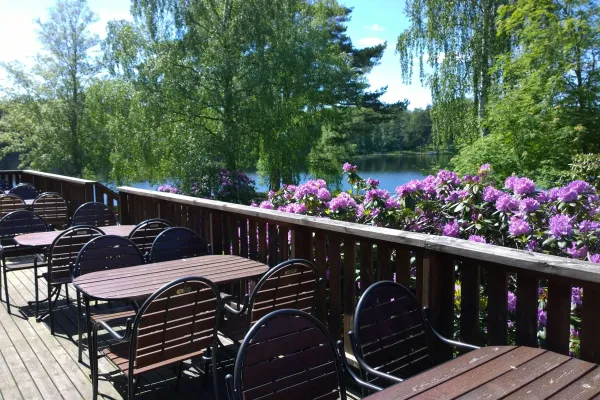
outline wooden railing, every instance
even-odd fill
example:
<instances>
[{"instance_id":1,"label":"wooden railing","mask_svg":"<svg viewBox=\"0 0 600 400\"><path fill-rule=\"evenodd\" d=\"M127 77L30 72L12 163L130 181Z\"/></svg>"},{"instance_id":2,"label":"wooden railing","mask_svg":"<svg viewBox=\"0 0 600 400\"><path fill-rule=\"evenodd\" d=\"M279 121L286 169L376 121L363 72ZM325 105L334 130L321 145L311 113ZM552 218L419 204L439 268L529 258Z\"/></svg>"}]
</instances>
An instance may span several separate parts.
<instances>
[{"instance_id":1,"label":"wooden railing","mask_svg":"<svg viewBox=\"0 0 600 400\"><path fill-rule=\"evenodd\" d=\"M334 337L345 337L352 328L352 319L358 296L374 281L393 278L405 285L411 285L417 296L432 312L436 328L448 337L455 334L455 319L458 319L458 337L466 342L482 345L502 345L508 342L508 323L507 293L509 277L516 279L517 292L516 321L516 344L538 346L538 289L541 281L548 289L546 345L549 350L565 354L569 351L571 298L571 288L575 286L584 288L581 336L581 358L600 363L600 319L595 315L600 308L600 265L576 260L444 237L336 221L184 196L120 186L119 191L122 224L134 224L153 217L165 218L175 224L191 228L202 234L216 253L241 255L273 265L291 257L307 258L315 262L322 276L327 277L327 286L319 293L317 315L328 327ZM460 313L455 316L455 280L461 282ZM442 347L437 353L442 360L452 355ZM487 297L487 310L480 310L480 297ZM411 268L415 268L416 279L411 279ZM487 328L487 335L481 335L482 328ZM357 275L360 279L360 288L356 282Z\"/></svg>"},{"instance_id":2,"label":"wooden railing","mask_svg":"<svg viewBox=\"0 0 600 400\"><path fill-rule=\"evenodd\" d=\"M97 181L74 178L66 176L54 174L31 170L2 170L0 173L0 179L5 180L14 185L21 183L29 183L33 185L41 192L56 192L62 195L67 201L70 215L82 204L92 201L97 201L108 205L118 214L118 194Z\"/></svg>"}]
</instances>

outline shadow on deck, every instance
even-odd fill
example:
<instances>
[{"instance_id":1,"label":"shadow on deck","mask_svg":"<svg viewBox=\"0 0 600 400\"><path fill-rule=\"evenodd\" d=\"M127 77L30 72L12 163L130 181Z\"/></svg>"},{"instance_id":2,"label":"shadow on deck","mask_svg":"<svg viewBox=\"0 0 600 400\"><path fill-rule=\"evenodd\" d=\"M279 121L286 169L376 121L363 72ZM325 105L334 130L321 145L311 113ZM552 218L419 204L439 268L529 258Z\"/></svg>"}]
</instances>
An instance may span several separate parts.
<instances>
[{"instance_id":1,"label":"shadow on deck","mask_svg":"<svg viewBox=\"0 0 600 400\"><path fill-rule=\"evenodd\" d=\"M64 399L93 398L87 349L85 347L83 363L78 363L76 304L72 301L67 305L64 289L58 302L57 310L54 314L55 336L51 335L47 318L40 323L36 322L33 308L26 303L34 299L34 284L33 269L8 273L10 302L12 314L8 313L3 299L0 309L0 398L7 399ZM176 372L174 368L168 367L142 375L136 398L145 399L161 398L182 399L217 400L210 375L204 379L202 358L186 362L180 388L176 391ZM100 382L99 387L99 398L120 399L127 397L127 379L107 360L102 357L99 361ZM225 375L232 372L235 354L235 350L231 345L219 352L219 399L226 399L224 380ZM40 280L40 298L44 298L47 289L44 281ZM76 291L71 287L68 292L73 298ZM102 340L101 348L108 344Z\"/></svg>"}]
</instances>

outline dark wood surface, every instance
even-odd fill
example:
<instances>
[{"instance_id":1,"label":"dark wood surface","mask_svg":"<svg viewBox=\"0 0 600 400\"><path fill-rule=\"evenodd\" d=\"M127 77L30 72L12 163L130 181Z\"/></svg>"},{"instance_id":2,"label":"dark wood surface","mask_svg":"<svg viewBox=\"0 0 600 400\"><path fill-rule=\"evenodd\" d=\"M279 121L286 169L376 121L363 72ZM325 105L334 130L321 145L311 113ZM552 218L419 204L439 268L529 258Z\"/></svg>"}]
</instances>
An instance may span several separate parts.
<instances>
[{"instance_id":1,"label":"dark wood surface","mask_svg":"<svg viewBox=\"0 0 600 400\"><path fill-rule=\"evenodd\" d=\"M95 272L77 277L74 281L75 286L90 298L105 300L139 300L147 297L165 284L179 278L190 276L203 276L217 284L228 283L262 275L268 270L268 266L262 263L237 256L223 255L211 255L187 259L148 264L118 269Z\"/></svg>"},{"instance_id":2,"label":"dark wood surface","mask_svg":"<svg viewBox=\"0 0 600 400\"><path fill-rule=\"evenodd\" d=\"M62 231L56 230L54 231L43 232L20 235L14 238L17 244L24 246L34 246L41 247L50 246L54 240ZM111 226L99 227L106 235L128 236L135 226L136 225L117 225Z\"/></svg>"},{"instance_id":3,"label":"dark wood surface","mask_svg":"<svg viewBox=\"0 0 600 400\"><path fill-rule=\"evenodd\" d=\"M600 370L597 365L563 355L537 348L505 346L491 346L470 352L368 397L369 400L430 399L497 399L501 398L522 399L574 399L592 399L600 393Z\"/></svg>"}]
</instances>

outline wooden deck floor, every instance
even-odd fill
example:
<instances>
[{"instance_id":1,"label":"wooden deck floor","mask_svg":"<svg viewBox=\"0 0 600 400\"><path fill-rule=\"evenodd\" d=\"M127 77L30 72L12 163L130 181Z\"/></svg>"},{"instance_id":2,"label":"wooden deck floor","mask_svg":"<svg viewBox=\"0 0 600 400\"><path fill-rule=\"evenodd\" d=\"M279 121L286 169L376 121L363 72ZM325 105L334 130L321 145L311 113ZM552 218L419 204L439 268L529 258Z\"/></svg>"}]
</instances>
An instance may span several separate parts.
<instances>
[{"instance_id":1,"label":"wooden deck floor","mask_svg":"<svg viewBox=\"0 0 600 400\"><path fill-rule=\"evenodd\" d=\"M55 336L51 335L47 319L39 323L34 319L34 310L28 306L27 302L34 299L34 288L33 269L8 273L10 302L12 306L12 316L7 313L3 292L2 297L3 301L0 307L0 399L88 399L92 397L87 354L84 353L83 365L77 361L77 329L75 308L66 304L63 290L55 317ZM180 389L176 392L175 381L176 375L170 367L144 375L139 387L137 398L154 398L216 400L210 375L203 384L202 362L199 360L186 366ZM99 386L100 398L113 399L126 398L126 381L108 360L102 358L98 361L101 378ZM229 347L219 353L221 359L219 371L220 398L225 400L224 376L232 370L234 350ZM40 298L45 298L46 288L44 282L40 279ZM69 293L73 296L75 292L71 287Z\"/></svg>"}]
</instances>

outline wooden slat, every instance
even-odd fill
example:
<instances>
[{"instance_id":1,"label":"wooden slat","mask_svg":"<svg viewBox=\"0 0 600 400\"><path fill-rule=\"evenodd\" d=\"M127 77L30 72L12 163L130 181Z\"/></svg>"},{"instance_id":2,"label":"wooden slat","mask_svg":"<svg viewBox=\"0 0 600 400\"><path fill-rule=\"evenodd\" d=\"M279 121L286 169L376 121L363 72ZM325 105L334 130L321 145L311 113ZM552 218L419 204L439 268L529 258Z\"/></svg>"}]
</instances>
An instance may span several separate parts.
<instances>
[{"instance_id":1,"label":"wooden slat","mask_svg":"<svg viewBox=\"0 0 600 400\"><path fill-rule=\"evenodd\" d=\"M517 316L516 321L516 340L518 345L534 347L537 347L537 329L538 291L538 281L535 277L522 273L517 275L517 307L516 312Z\"/></svg>"},{"instance_id":2,"label":"wooden slat","mask_svg":"<svg viewBox=\"0 0 600 400\"><path fill-rule=\"evenodd\" d=\"M241 218L239 221L240 237L240 241L241 245L240 250L240 255L243 257L247 258L249 254L248 228L248 220L245 218Z\"/></svg>"},{"instance_id":3,"label":"wooden slat","mask_svg":"<svg viewBox=\"0 0 600 400\"><path fill-rule=\"evenodd\" d=\"M319 277L323 280L317 291L315 300L316 308L316 315L319 320L325 324L327 323L327 309L325 301L325 297L327 285L327 281L325 280L326 262L327 255L326 238L323 232L318 231L315 235L314 241L315 253L315 265L319 274Z\"/></svg>"},{"instance_id":4,"label":"wooden slat","mask_svg":"<svg viewBox=\"0 0 600 400\"><path fill-rule=\"evenodd\" d=\"M505 266L494 264L486 266L488 277L488 345L503 345L507 343L508 300L507 288L508 282L508 276Z\"/></svg>"},{"instance_id":5,"label":"wooden slat","mask_svg":"<svg viewBox=\"0 0 600 400\"><path fill-rule=\"evenodd\" d=\"M396 282L410 289L410 270L411 268L410 263L411 255L409 249L405 247L396 247L395 271L396 275Z\"/></svg>"},{"instance_id":6,"label":"wooden slat","mask_svg":"<svg viewBox=\"0 0 600 400\"><path fill-rule=\"evenodd\" d=\"M597 398L595 397L600 394L600 368L596 368L555 395L549 398L551 400L562 400L585 399Z\"/></svg>"},{"instance_id":7,"label":"wooden slat","mask_svg":"<svg viewBox=\"0 0 600 400\"><path fill-rule=\"evenodd\" d=\"M15 237L15 241L22 246L43 247L50 246L62 231L49 231L47 232L40 232L21 235ZM136 225L114 225L116 226L99 227L99 229L107 235L115 235L127 237Z\"/></svg>"},{"instance_id":8,"label":"wooden slat","mask_svg":"<svg viewBox=\"0 0 600 400\"><path fill-rule=\"evenodd\" d=\"M341 274L341 240L340 235L332 234L328 236L329 252L329 295L330 299L329 316L329 328L331 335L335 338L342 337L342 324L341 301L342 297Z\"/></svg>"},{"instance_id":9,"label":"wooden slat","mask_svg":"<svg viewBox=\"0 0 600 400\"><path fill-rule=\"evenodd\" d=\"M348 236L344 236L344 242L343 287L342 301L343 303L343 319L344 345L346 352L351 352L351 345L347 333L353 329L353 317L355 306L355 290L356 286L355 279L356 257L356 240L352 237Z\"/></svg>"},{"instance_id":10,"label":"wooden slat","mask_svg":"<svg viewBox=\"0 0 600 400\"><path fill-rule=\"evenodd\" d=\"M600 341L598 335L600 331L600 318L598 318L598 313L600 309L600 285L591 283L588 283L583 286L582 323L580 338L580 344L581 358L597 364L600 363Z\"/></svg>"},{"instance_id":11,"label":"wooden slat","mask_svg":"<svg viewBox=\"0 0 600 400\"><path fill-rule=\"evenodd\" d=\"M253 260L258 260L258 238L257 223L255 219L250 219L249 222L249 258Z\"/></svg>"},{"instance_id":12,"label":"wooden slat","mask_svg":"<svg viewBox=\"0 0 600 400\"><path fill-rule=\"evenodd\" d=\"M546 331L547 346L548 350L563 354L568 354L569 348L570 324L571 300L571 286L566 283L558 281L555 279L549 279L548 284L547 322Z\"/></svg>"},{"instance_id":13,"label":"wooden slat","mask_svg":"<svg viewBox=\"0 0 600 400\"><path fill-rule=\"evenodd\" d=\"M391 250L390 246L385 243L378 243L377 248L377 280L392 280L391 257Z\"/></svg>"},{"instance_id":14,"label":"wooden slat","mask_svg":"<svg viewBox=\"0 0 600 400\"><path fill-rule=\"evenodd\" d=\"M464 342L476 345L480 344L479 321L480 277L480 268L476 263L470 260L464 260L460 268L461 276L461 299L460 322L460 340Z\"/></svg>"},{"instance_id":15,"label":"wooden slat","mask_svg":"<svg viewBox=\"0 0 600 400\"><path fill-rule=\"evenodd\" d=\"M258 260L263 263L267 264L267 256L266 233L266 224L261 220L258 224Z\"/></svg>"},{"instance_id":16,"label":"wooden slat","mask_svg":"<svg viewBox=\"0 0 600 400\"><path fill-rule=\"evenodd\" d=\"M223 213L216 211L212 211L211 216L212 235L213 239L212 244L212 249L214 255L219 255L223 254ZM166 219L171 221L171 219L167 218Z\"/></svg>"},{"instance_id":17,"label":"wooden slat","mask_svg":"<svg viewBox=\"0 0 600 400\"><path fill-rule=\"evenodd\" d=\"M428 291L424 286L425 284L429 284L424 282L423 256L423 250L418 248L415 252L415 256L416 280L415 284L416 286L415 290L416 296L418 300L422 302L423 305L426 305L425 301L429 301L426 298L425 291L428 297Z\"/></svg>"},{"instance_id":18,"label":"wooden slat","mask_svg":"<svg viewBox=\"0 0 600 400\"><path fill-rule=\"evenodd\" d=\"M426 251L425 258L429 265L430 271L430 300L429 305L434 318L433 325L439 333L446 337L452 337L453 329L454 284L455 280L454 262L452 258L437 252ZM438 362L446 361L452 357L452 349L448 346L437 341L432 344L435 350L434 359Z\"/></svg>"},{"instance_id":19,"label":"wooden slat","mask_svg":"<svg viewBox=\"0 0 600 400\"><path fill-rule=\"evenodd\" d=\"M277 225L273 224L269 224L268 229L269 236L268 239L268 258L269 266L273 267L279 263L277 258L278 250L278 232Z\"/></svg>"},{"instance_id":20,"label":"wooden slat","mask_svg":"<svg viewBox=\"0 0 600 400\"><path fill-rule=\"evenodd\" d=\"M239 236L240 236L238 229L239 229L239 221L236 215L231 215L229 219L230 223L230 236L232 244L232 255L240 255L240 240Z\"/></svg>"},{"instance_id":21,"label":"wooden slat","mask_svg":"<svg viewBox=\"0 0 600 400\"><path fill-rule=\"evenodd\" d=\"M278 241L279 245L279 258L281 262L285 261L289 259L289 242L288 237L289 229L283 226L279 226L279 237Z\"/></svg>"},{"instance_id":22,"label":"wooden slat","mask_svg":"<svg viewBox=\"0 0 600 400\"><path fill-rule=\"evenodd\" d=\"M369 287L370 287L374 280L373 273L373 250L371 242L365 241L360 241L360 282L361 284L360 289L360 293L362 293Z\"/></svg>"}]
</instances>

